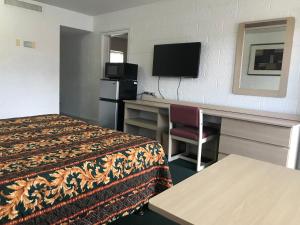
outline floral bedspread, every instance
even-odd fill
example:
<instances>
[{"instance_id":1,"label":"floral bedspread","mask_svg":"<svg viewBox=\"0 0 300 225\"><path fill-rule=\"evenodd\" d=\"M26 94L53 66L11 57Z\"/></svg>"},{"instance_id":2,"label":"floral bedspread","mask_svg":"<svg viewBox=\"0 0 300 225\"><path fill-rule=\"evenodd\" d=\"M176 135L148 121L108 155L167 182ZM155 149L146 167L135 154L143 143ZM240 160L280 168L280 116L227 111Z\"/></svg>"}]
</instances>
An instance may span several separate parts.
<instances>
[{"instance_id":1,"label":"floral bedspread","mask_svg":"<svg viewBox=\"0 0 300 225\"><path fill-rule=\"evenodd\" d=\"M160 144L155 141L146 138L106 129L77 120L69 117L57 115L44 115L39 116L4 120L0 120L0 224L105 224L132 213L147 203L150 198L170 187L172 183L164 152Z\"/></svg>"}]
</instances>

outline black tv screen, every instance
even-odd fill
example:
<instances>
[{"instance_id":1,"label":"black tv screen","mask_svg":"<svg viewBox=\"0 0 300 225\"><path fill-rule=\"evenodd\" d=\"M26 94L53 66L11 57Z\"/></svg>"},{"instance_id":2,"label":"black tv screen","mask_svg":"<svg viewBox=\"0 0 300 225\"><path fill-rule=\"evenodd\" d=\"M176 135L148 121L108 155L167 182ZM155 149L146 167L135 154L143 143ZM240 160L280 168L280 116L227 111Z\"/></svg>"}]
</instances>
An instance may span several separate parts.
<instances>
[{"instance_id":1,"label":"black tv screen","mask_svg":"<svg viewBox=\"0 0 300 225\"><path fill-rule=\"evenodd\" d=\"M195 42L193 43L167 44L165 45L155 45L154 48L153 72L153 76L176 77L185 77L196 78L198 77L200 60L201 48L201 42Z\"/></svg>"}]
</instances>

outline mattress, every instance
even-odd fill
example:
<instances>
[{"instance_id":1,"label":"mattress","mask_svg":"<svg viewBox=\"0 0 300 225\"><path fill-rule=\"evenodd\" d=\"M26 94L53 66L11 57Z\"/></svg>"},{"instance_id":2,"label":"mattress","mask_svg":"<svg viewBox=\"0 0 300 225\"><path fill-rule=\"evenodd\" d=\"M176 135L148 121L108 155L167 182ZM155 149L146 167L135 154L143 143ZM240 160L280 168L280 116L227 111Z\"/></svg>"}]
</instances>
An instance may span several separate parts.
<instances>
[{"instance_id":1,"label":"mattress","mask_svg":"<svg viewBox=\"0 0 300 225\"><path fill-rule=\"evenodd\" d=\"M121 217L131 214L146 204L150 198L172 186L172 182L168 166L162 146L155 141L147 138L102 128L98 126L89 124L83 121L60 115L43 115L39 116L4 120L0 120L0 224L107 224Z\"/></svg>"}]
</instances>

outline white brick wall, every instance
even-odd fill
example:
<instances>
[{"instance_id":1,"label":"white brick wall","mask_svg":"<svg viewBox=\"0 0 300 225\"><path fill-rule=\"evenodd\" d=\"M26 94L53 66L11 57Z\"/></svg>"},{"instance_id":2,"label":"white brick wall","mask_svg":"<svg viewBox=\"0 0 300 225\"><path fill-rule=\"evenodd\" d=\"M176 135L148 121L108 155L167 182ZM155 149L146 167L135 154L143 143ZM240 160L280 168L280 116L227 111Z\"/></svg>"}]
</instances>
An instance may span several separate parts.
<instances>
[{"instance_id":1,"label":"white brick wall","mask_svg":"<svg viewBox=\"0 0 300 225\"><path fill-rule=\"evenodd\" d=\"M121 11L95 17L95 31L108 31L130 28L129 53L129 61L139 64L139 91L147 90L157 92L157 78L152 76L153 44L196 41L201 41L203 45L201 58L200 75L199 79L185 79L182 84L180 95L182 100L255 109L260 110L300 114L299 92L300 84L299 79L300 71L300 0L171 0ZM296 26L287 98L268 98L236 95L232 94L232 85L235 55L235 48L238 23L246 21L286 17L289 16L296 16ZM163 94L168 98L175 99L178 79L172 78L162 78L161 86Z\"/></svg>"}]
</instances>

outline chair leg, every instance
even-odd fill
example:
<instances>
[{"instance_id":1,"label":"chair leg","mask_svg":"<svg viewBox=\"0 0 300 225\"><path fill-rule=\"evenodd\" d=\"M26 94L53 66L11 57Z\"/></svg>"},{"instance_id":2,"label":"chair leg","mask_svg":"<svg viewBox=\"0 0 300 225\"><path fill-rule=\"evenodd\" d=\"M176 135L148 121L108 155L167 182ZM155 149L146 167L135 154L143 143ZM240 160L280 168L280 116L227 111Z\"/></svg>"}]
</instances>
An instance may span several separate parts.
<instances>
[{"instance_id":1,"label":"chair leg","mask_svg":"<svg viewBox=\"0 0 300 225\"><path fill-rule=\"evenodd\" d=\"M218 161L219 149L220 137L215 138L218 140L216 140L215 153L215 162L217 162Z\"/></svg>"},{"instance_id":2,"label":"chair leg","mask_svg":"<svg viewBox=\"0 0 300 225\"><path fill-rule=\"evenodd\" d=\"M190 154L189 150L189 146L190 147L188 143L185 143L185 151L188 156Z\"/></svg>"},{"instance_id":3,"label":"chair leg","mask_svg":"<svg viewBox=\"0 0 300 225\"><path fill-rule=\"evenodd\" d=\"M173 141L171 136L169 133L169 137L168 150L168 161L171 162L172 160L172 153Z\"/></svg>"},{"instance_id":4,"label":"chair leg","mask_svg":"<svg viewBox=\"0 0 300 225\"><path fill-rule=\"evenodd\" d=\"M201 163L202 149L202 144L200 141L198 145L197 160L197 172L199 172L202 168L201 167Z\"/></svg>"}]
</instances>

